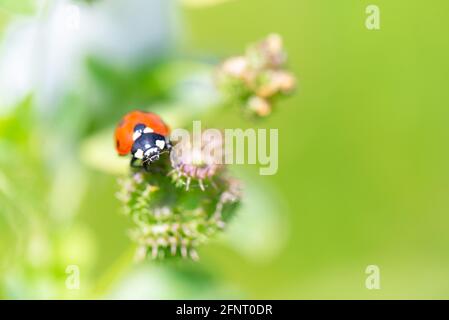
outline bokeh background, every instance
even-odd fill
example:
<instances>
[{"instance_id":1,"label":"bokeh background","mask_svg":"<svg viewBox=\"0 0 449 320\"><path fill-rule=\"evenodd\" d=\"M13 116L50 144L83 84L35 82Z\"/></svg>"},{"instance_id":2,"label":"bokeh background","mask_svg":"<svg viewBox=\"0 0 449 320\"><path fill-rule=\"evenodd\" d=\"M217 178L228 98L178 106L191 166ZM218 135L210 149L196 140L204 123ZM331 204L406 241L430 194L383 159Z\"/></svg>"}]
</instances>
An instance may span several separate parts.
<instances>
[{"instance_id":1,"label":"bokeh background","mask_svg":"<svg viewBox=\"0 0 449 320\"><path fill-rule=\"evenodd\" d=\"M159 299L163 298L346 299L449 298L449 107L449 30L447 1L290 0L190 0L178 1L154 0L68 1L0 0L0 297L5 299L126 298ZM160 112L173 128L196 118L216 128L279 128L279 172L273 176L258 176L258 166L239 166L232 169L246 184L242 208L226 233L200 249L200 262L133 263L134 246L127 236L128 220L121 214L116 179L128 165L115 155L112 139L113 127L122 115L136 107ZM290 70L298 77L298 92L279 103L274 114L263 121L250 122L235 109L223 107L210 79L215 65L225 57L241 53L248 44L260 39L274 31L284 38ZM373 32L365 28L365 7L371 3L380 6L381 29ZM365 268L373 264L380 267L381 290L367 290ZM80 289L68 290L66 267L72 265L80 267Z\"/></svg>"}]
</instances>

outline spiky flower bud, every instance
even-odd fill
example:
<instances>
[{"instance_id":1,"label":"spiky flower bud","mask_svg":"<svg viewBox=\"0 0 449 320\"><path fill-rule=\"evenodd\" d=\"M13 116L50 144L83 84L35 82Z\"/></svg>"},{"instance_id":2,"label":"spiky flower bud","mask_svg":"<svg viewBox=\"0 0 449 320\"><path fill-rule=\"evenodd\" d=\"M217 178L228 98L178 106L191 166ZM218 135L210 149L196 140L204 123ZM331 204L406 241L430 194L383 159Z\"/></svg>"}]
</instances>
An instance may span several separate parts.
<instances>
[{"instance_id":1,"label":"spiky flower bud","mask_svg":"<svg viewBox=\"0 0 449 320\"><path fill-rule=\"evenodd\" d=\"M211 159L203 154L202 163L189 162L188 159L195 160L196 151L187 149L187 152L173 157L164 156L158 161L152 164L150 170L136 169L127 177L120 180L121 190L118 195L125 209L125 214L131 218L135 225L130 234L131 238L137 243L138 247L136 257L140 259L150 258L157 259L172 257L190 258L196 261L199 257L197 251L198 245L205 243L214 235L223 229L234 214L240 199L240 183L227 175L222 165L211 163ZM198 181L198 187L194 187L193 180ZM205 152L203 147L199 152Z\"/></svg>"}]
</instances>

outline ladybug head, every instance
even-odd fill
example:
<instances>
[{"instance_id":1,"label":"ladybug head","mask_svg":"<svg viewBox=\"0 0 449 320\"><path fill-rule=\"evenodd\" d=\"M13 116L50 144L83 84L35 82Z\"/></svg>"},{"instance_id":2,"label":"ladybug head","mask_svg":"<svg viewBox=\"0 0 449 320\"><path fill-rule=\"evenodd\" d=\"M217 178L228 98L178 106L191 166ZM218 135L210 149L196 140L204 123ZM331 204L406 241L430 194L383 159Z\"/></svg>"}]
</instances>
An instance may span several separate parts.
<instances>
[{"instance_id":1,"label":"ladybug head","mask_svg":"<svg viewBox=\"0 0 449 320\"><path fill-rule=\"evenodd\" d=\"M137 159L141 160L143 165L145 166L153 162L158 160L161 154L170 150L171 146L168 140L163 136L159 134L152 132L145 132L145 129L143 129L142 133L138 134L134 133L135 136L137 136L133 144L131 152L133 157L133 159Z\"/></svg>"}]
</instances>

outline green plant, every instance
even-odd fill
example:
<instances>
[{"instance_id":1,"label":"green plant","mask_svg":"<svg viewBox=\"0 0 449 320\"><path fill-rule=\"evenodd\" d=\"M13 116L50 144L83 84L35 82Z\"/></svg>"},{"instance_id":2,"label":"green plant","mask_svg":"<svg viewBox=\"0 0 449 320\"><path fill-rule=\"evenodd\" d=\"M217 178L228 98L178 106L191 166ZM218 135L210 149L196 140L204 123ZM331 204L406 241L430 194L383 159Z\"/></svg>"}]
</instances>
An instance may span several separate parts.
<instances>
[{"instance_id":1,"label":"green plant","mask_svg":"<svg viewBox=\"0 0 449 320\"><path fill-rule=\"evenodd\" d=\"M136 242L138 247L136 256L139 261L146 258L159 259L175 257L198 259L197 247L205 243L213 236L224 229L235 213L241 199L241 182L229 175L226 167L222 160L212 155L223 155L223 144L207 140L203 135L199 144L183 141L176 144L169 157L167 153L147 169L132 168L127 176L119 180L120 188L118 197L123 204L125 214L130 217L135 226L130 232L131 238ZM229 58L217 67L217 85L230 103L238 102L246 111L259 116L266 116L270 113L276 97L290 93L295 85L295 78L283 68L286 58L280 35L272 34L262 41L248 47L245 56Z\"/></svg>"}]
</instances>

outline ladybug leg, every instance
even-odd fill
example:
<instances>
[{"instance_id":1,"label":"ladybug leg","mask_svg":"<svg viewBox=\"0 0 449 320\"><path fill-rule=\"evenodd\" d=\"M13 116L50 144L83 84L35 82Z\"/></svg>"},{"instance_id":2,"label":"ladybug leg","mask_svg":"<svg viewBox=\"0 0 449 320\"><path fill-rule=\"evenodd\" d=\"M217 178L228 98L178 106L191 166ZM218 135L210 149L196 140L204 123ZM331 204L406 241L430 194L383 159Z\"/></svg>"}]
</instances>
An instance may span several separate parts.
<instances>
[{"instance_id":1,"label":"ladybug leg","mask_svg":"<svg viewBox=\"0 0 449 320\"><path fill-rule=\"evenodd\" d=\"M135 164L136 160L139 160L133 156L131 159L130 164L131 167L136 168L141 166Z\"/></svg>"},{"instance_id":2,"label":"ladybug leg","mask_svg":"<svg viewBox=\"0 0 449 320\"><path fill-rule=\"evenodd\" d=\"M151 162L147 161L143 163L143 166L146 171L150 171L150 163Z\"/></svg>"}]
</instances>

